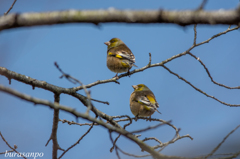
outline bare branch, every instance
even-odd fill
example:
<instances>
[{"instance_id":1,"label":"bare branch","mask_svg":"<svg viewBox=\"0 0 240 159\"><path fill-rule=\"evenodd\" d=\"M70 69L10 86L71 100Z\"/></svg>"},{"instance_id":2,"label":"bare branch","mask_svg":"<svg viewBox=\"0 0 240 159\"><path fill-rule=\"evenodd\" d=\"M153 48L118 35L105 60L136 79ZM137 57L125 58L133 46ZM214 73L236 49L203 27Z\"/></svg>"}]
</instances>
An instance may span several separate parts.
<instances>
[{"instance_id":1,"label":"bare branch","mask_svg":"<svg viewBox=\"0 0 240 159\"><path fill-rule=\"evenodd\" d=\"M45 146L47 146L50 140L52 140L53 144L52 157L53 159L57 159L57 150L59 150L66 151L60 147L57 140L57 131L58 127L59 115L59 109L54 109L53 122L52 130L51 135ZM60 99L60 95L55 93L54 96L54 103L58 103L59 104Z\"/></svg>"},{"instance_id":2,"label":"bare branch","mask_svg":"<svg viewBox=\"0 0 240 159\"><path fill-rule=\"evenodd\" d=\"M91 123L85 123L83 124L72 121L69 121L65 119L61 120L60 118L59 121L61 121L63 123L68 123L70 125L74 125L85 126L86 125L90 126L93 124ZM94 125L99 125L96 123L94 123Z\"/></svg>"},{"instance_id":3,"label":"bare branch","mask_svg":"<svg viewBox=\"0 0 240 159\"><path fill-rule=\"evenodd\" d=\"M129 123L125 124L123 128L124 129L131 124L132 124L132 119L127 115L124 115L120 116L115 116L111 117L114 119L115 118L120 118L127 117L129 119ZM117 138L114 140L113 145L110 149L110 152L112 152L118 139L120 138L121 134L119 134Z\"/></svg>"},{"instance_id":4,"label":"bare branch","mask_svg":"<svg viewBox=\"0 0 240 159\"><path fill-rule=\"evenodd\" d=\"M197 10L200 11L198 10L203 10L203 9L207 2L207 0L203 0L200 6L199 6Z\"/></svg>"},{"instance_id":5,"label":"bare branch","mask_svg":"<svg viewBox=\"0 0 240 159\"><path fill-rule=\"evenodd\" d=\"M149 53L149 61L148 65L151 66L151 53Z\"/></svg>"},{"instance_id":6,"label":"bare branch","mask_svg":"<svg viewBox=\"0 0 240 159\"><path fill-rule=\"evenodd\" d=\"M120 159L120 157L118 151L118 147L114 141L113 140L112 135L112 131L109 131L109 135L110 139L114 146L115 148L116 146L115 151L118 158L119 159ZM110 151L112 152L111 149ZM120 136L119 135L119 137L120 137Z\"/></svg>"},{"instance_id":7,"label":"bare branch","mask_svg":"<svg viewBox=\"0 0 240 159\"><path fill-rule=\"evenodd\" d=\"M78 144L79 144L80 141L90 132L94 125L94 123L92 123L90 127L87 131L87 132L84 133L78 140L78 141L71 146L65 151L64 151L58 159L59 159L67 152Z\"/></svg>"},{"instance_id":8,"label":"bare branch","mask_svg":"<svg viewBox=\"0 0 240 159\"><path fill-rule=\"evenodd\" d=\"M7 150L4 152L0 152L0 155L12 152L14 152L14 150L11 150L7 151ZM16 146L15 144L14 146Z\"/></svg>"},{"instance_id":9,"label":"bare branch","mask_svg":"<svg viewBox=\"0 0 240 159\"><path fill-rule=\"evenodd\" d=\"M159 144L159 145L152 147L155 149L160 148L158 147L162 147L163 148L157 151L159 152L163 150L163 149L171 143L174 143L179 136L179 132L180 130L179 128L176 132L176 133L172 140L166 143L162 143L161 141L154 137L145 138L143 141L152 140L154 140L158 142ZM146 157L151 155L147 154L149 155L140 155L142 156L130 154L121 150L120 148L119 150L126 155L136 157Z\"/></svg>"},{"instance_id":10,"label":"bare branch","mask_svg":"<svg viewBox=\"0 0 240 159\"><path fill-rule=\"evenodd\" d=\"M209 11L199 10L173 11L175 10L170 11L161 9L159 10L119 10L112 8L107 9L109 10L77 10L57 11L37 13L32 13L12 14L0 17L0 30L8 29L12 28L32 26L47 25L67 23L91 23L93 24L119 22L117 23L139 23L143 24L150 23L170 23L177 24L183 26L194 24L217 24L238 25L240 21L239 8L231 10L223 10Z\"/></svg>"},{"instance_id":11,"label":"bare branch","mask_svg":"<svg viewBox=\"0 0 240 159\"><path fill-rule=\"evenodd\" d=\"M146 157L151 155L147 154L149 155L136 155L128 153L124 151L120 148L118 146L119 151L128 156L136 157L140 158L141 157Z\"/></svg>"},{"instance_id":12,"label":"bare branch","mask_svg":"<svg viewBox=\"0 0 240 159\"><path fill-rule=\"evenodd\" d=\"M87 106L87 101L86 103L87 98L84 96L78 93L77 93L71 89L60 87L50 84L45 81L43 81L37 80L28 76L23 75L9 70L3 67L0 67L0 74L8 78L9 79L14 79L21 82L32 86L33 87L43 88L44 89L52 92L55 93L62 94L60 93L68 94L78 99L86 106ZM97 115L98 115L104 119L108 120L109 122L112 118L110 116L102 112L93 106L92 107L92 111ZM111 121L112 122L111 124L119 127L121 126L116 123L117 122Z\"/></svg>"},{"instance_id":13,"label":"bare branch","mask_svg":"<svg viewBox=\"0 0 240 159\"><path fill-rule=\"evenodd\" d=\"M237 130L240 126L239 124L238 126L229 133L228 132L227 136L225 136L221 143L218 144L217 147L214 148L211 153L208 154L205 158L206 158L213 155L225 141L229 136Z\"/></svg>"},{"instance_id":14,"label":"bare branch","mask_svg":"<svg viewBox=\"0 0 240 159\"><path fill-rule=\"evenodd\" d=\"M150 119L145 117L138 117L138 120L142 120L140 119L147 120L161 122L166 124L170 126L174 129L176 133L174 138L171 140L167 142L163 143L157 139L155 138L149 137L151 138L146 138L143 140L141 141L146 141L152 139L156 140L159 144L160 142L160 144L153 147L155 149L156 149L160 147L165 147L170 144L174 143L179 140L183 138L187 138L186 137L191 139L192 141L193 139L189 134L181 136L179 134L179 130L181 130L175 127L175 126L168 122L161 119L157 119L153 118ZM123 118L125 119L114 120L117 122L128 121L129 119L127 118ZM137 156L140 157L145 157L150 155L144 155L142 156ZM131 119L136 119L134 118L133 118Z\"/></svg>"},{"instance_id":15,"label":"bare branch","mask_svg":"<svg viewBox=\"0 0 240 159\"><path fill-rule=\"evenodd\" d=\"M193 44L195 47L196 43L197 35L197 30L196 29L197 25L195 23L194 28L194 40Z\"/></svg>"},{"instance_id":16,"label":"bare branch","mask_svg":"<svg viewBox=\"0 0 240 159\"><path fill-rule=\"evenodd\" d=\"M161 119L151 118L150 119L146 117L138 117L139 120L143 119L142 120L156 121L164 123L170 126L177 132L179 131L177 127L166 121ZM129 121L128 120L130 119L127 118L123 119L115 120L115 122ZM136 118L131 118L132 120ZM192 137L189 138L192 139ZM178 135L179 137L179 134Z\"/></svg>"},{"instance_id":17,"label":"bare branch","mask_svg":"<svg viewBox=\"0 0 240 159\"><path fill-rule=\"evenodd\" d=\"M0 85L0 91L7 93L22 99L26 101L33 102L31 103L47 106L53 109L60 110L70 113L75 116L78 117L85 119L89 121L94 122L104 127L110 131L119 133L120 134L124 136L130 140L136 143L142 150L146 151L151 154L154 158L169 158L168 156L161 154L152 149L151 147L144 143L132 134L120 127L114 127L102 121L92 117L85 113L81 113L70 107L64 106L57 103L53 103L49 101L36 98L30 96L25 94L23 94L12 89Z\"/></svg>"},{"instance_id":18,"label":"bare branch","mask_svg":"<svg viewBox=\"0 0 240 159\"><path fill-rule=\"evenodd\" d=\"M202 66L203 66L207 73L212 82L217 85L230 89L240 89L240 86L232 87L227 86L220 83L218 83L215 81L213 79L209 71L205 65L200 59L201 58L196 57L196 56L189 52L188 54L193 57L200 62Z\"/></svg>"},{"instance_id":19,"label":"bare branch","mask_svg":"<svg viewBox=\"0 0 240 159\"><path fill-rule=\"evenodd\" d=\"M146 128L134 131L130 132L131 133L135 133L144 132L142 131L146 132L145 131L157 128L163 125L171 123L171 121L166 121L168 122L163 122L154 126L150 126Z\"/></svg>"},{"instance_id":20,"label":"bare branch","mask_svg":"<svg viewBox=\"0 0 240 159\"><path fill-rule=\"evenodd\" d=\"M3 14L6 15L10 12L17 0L14 0L14 1L11 6L8 10L8 11Z\"/></svg>"},{"instance_id":21,"label":"bare branch","mask_svg":"<svg viewBox=\"0 0 240 159\"><path fill-rule=\"evenodd\" d=\"M162 144L162 142L158 139L155 137L150 137L143 139L143 141L152 140L154 140L160 144Z\"/></svg>"},{"instance_id":22,"label":"bare branch","mask_svg":"<svg viewBox=\"0 0 240 159\"><path fill-rule=\"evenodd\" d=\"M87 104L87 109L86 113L89 113L90 109L92 109L92 105L90 99L91 99L90 92L91 91L88 91L85 85L79 80L73 77L68 74L64 73L57 63L56 61L54 64L57 68L62 74L62 76L60 78L64 77L69 80L69 81L75 83L73 84L79 83L83 88L87 97L87 102L86 100Z\"/></svg>"},{"instance_id":23,"label":"bare branch","mask_svg":"<svg viewBox=\"0 0 240 159\"><path fill-rule=\"evenodd\" d=\"M210 38L204 41L197 44L195 45L198 46L199 46L203 44L207 43L216 38L222 35L235 30L239 29L239 26L237 26L231 29L230 28L229 26L228 29L224 31L214 35ZM188 53L190 51L189 49Z\"/></svg>"},{"instance_id":24,"label":"bare branch","mask_svg":"<svg viewBox=\"0 0 240 159\"><path fill-rule=\"evenodd\" d=\"M67 88L58 87L47 83L48 82L43 81L39 81L35 79L17 73L6 69L7 68L1 67L0 68L0 74L6 76L10 81L13 77L13 79L32 85L33 87L37 87L45 89L54 92L59 93L63 93L71 95L77 98L86 106L87 106L87 101L86 103L87 98L77 93L74 92L81 89L83 89L83 87L81 86L67 89ZM136 69L130 72L130 75L139 72L143 71L146 69L153 67L161 66L175 59L187 54L194 48L209 42L215 38L222 35L234 30L238 29L240 27L236 27L231 29L229 28L225 31L219 33L213 36L207 40L191 46L188 50L179 54L175 55L170 58L163 61L159 63L148 65L145 66L139 69ZM86 88L89 88L96 85L111 82L115 82L120 83L116 81L116 77L111 79L98 81L90 84L86 85L85 84ZM105 115L94 107L92 107L92 111L104 118L104 119L111 120L111 117ZM129 75L128 73L124 73L124 74L119 75L119 79L123 77L125 77ZM150 62L151 60L151 55L150 57ZM104 102L107 103L109 102Z\"/></svg>"},{"instance_id":25,"label":"bare branch","mask_svg":"<svg viewBox=\"0 0 240 159\"><path fill-rule=\"evenodd\" d=\"M17 147L18 146L14 145L14 148L9 145L9 144L5 139L1 133L0 131L0 135L2 139L10 149L13 149L11 150L17 153L17 154L25 159L27 159L27 158L17 151L16 152ZM10 152L9 150L8 152Z\"/></svg>"},{"instance_id":26,"label":"bare branch","mask_svg":"<svg viewBox=\"0 0 240 159\"><path fill-rule=\"evenodd\" d=\"M164 65L161 66L164 68L172 74L176 76L180 79L187 83L188 84L196 90L201 93L207 96L208 97L209 97L225 105L232 107L239 107L240 105L240 104L232 104L226 103L220 100L215 97L208 94L204 92L198 88L196 87L188 81L182 77L177 74L173 72L168 68Z\"/></svg>"},{"instance_id":27,"label":"bare branch","mask_svg":"<svg viewBox=\"0 0 240 159\"><path fill-rule=\"evenodd\" d=\"M130 72L129 74L127 73L122 74L117 77L119 77L118 79L125 77L126 77L135 73L141 72L149 68L154 67L161 66L175 59L185 55L189 52L196 47L204 44L209 42L217 37L218 37L229 32L233 31L238 29L239 27L238 26L231 29L229 28L225 31L221 32L202 42L195 44L194 45L195 41L193 44L189 49L179 54L172 56L172 57L165 60L159 63L157 63L149 65L149 63L145 66L139 69L136 69ZM90 84L85 85L87 89L88 88L89 88L97 85L106 83L111 82L117 82L115 77L110 79L104 80L99 80ZM84 88L80 86L78 87L71 88L73 92L74 91L77 91L82 89ZM197 37L196 27L194 27L195 32L194 35L194 41ZM151 54L149 54L149 61L151 64ZM0 72L1 74L1 69Z\"/></svg>"}]
</instances>

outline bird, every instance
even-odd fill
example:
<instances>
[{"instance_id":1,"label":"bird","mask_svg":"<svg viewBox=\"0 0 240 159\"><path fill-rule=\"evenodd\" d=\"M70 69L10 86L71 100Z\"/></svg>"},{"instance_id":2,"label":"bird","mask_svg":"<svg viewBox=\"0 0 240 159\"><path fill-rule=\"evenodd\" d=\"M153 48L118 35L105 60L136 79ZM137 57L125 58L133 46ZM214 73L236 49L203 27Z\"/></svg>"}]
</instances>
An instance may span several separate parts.
<instances>
[{"instance_id":1,"label":"bird","mask_svg":"<svg viewBox=\"0 0 240 159\"><path fill-rule=\"evenodd\" d=\"M111 40L104 43L105 44L107 45L107 66L109 70L116 73L116 75L114 77L118 78L118 73L127 72L130 76L130 74L129 70L133 67L132 66L138 67L134 64L135 62L135 57L132 52L126 45L123 41L118 38L112 38Z\"/></svg>"},{"instance_id":2,"label":"bird","mask_svg":"<svg viewBox=\"0 0 240 159\"><path fill-rule=\"evenodd\" d=\"M142 84L137 84L139 85L133 85L134 90L130 96L130 108L132 113L135 117L136 122L137 120L137 118L140 117L146 117L150 116L149 118L151 119L151 115L156 111L161 114L157 109L158 107L159 109L159 105L153 93L146 85Z\"/></svg>"}]
</instances>

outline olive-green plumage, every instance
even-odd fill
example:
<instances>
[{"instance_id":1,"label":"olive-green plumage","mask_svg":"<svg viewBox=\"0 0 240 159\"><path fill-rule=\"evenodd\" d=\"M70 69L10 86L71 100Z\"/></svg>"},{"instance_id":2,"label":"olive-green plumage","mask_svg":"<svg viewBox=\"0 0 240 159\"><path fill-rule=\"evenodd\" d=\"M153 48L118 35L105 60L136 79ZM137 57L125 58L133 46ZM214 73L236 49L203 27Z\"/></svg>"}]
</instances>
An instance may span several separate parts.
<instances>
[{"instance_id":1,"label":"olive-green plumage","mask_svg":"<svg viewBox=\"0 0 240 159\"><path fill-rule=\"evenodd\" d=\"M133 85L134 90L131 95L130 98L130 106L131 112L132 112L134 116L139 117L145 117L150 116L156 111L160 113L157 109L159 106L158 102L157 102L155 97L153 93L147 86L143 84L138 84L140 85Z\"/></svg>"},{"instance_id":2,"label":"olive-green plumage","mask_svg":"<svg viewBox=\"0 0 240 159\"><path fill-rule=\"evenodd\" d=\"M107 67L113 72L117 73L116 75L116 77L118 73L127 72L133 67L131 66L137 66L133 64L135 63L135 58L133 54L129 48L118 38L113 38L109 41L104 43L108 46L107 55Z\"/></svg>"}]
</instances>

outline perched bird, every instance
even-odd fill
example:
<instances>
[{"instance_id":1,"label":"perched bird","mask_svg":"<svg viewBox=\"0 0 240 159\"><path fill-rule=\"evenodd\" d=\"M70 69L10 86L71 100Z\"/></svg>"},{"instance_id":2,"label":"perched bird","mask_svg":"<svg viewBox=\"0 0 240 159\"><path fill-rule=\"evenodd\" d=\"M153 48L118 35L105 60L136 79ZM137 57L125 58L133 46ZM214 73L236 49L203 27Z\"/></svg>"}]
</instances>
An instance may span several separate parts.
<instances>
[{"instance_id":1,"label":"perched bird","mask_svg":"<svg viewBox=\"0 0 240 159\"><path fill-rule=\"evenodd\" d=\"M137 120L138 117L145 117L150 116L151 119L151 115L156 111L161 114L157 109L159 106L158 102L157 102L155 97L153 93L147 86L143 84L138 84L140 85L133 85L134 90L131 95L130 98L130 107L131 111L136 118L135 120Z\"/></svg>"},{"instance_id":2,"label":"perched bird","mask_svg":"<svg viewBox=\"0 0 240 159\"><path fill-rule=\"evenodd\" d=\"M114 77L118 77L118 73L126 72L130 73L129 72L129 71L132 67L133 66L138 67L134 64L135 62L135 57L129 48L123 42L123 41L118 38L113 38L109 41L104 43L105 44L108 46L107 51L107 67L113 72L117 73Z\"/></svg>"}]
</instances>

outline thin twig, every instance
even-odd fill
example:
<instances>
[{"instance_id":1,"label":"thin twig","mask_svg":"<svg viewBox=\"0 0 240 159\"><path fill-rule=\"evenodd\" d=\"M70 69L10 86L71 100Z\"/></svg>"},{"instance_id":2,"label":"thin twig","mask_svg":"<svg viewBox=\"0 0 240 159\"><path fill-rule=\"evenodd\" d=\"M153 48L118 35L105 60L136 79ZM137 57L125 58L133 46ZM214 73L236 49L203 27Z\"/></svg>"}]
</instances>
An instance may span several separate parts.
<instances>
[{"instance_id":1,"label":"thin twig","mask_svg":"<svg viewBox=\"0 0 240 159\"><path fill-rule=\"evenodd\" d=\"M217 147L214 148L211 153L208 154L205 158L206 158L213 155L225 141L229 136L237 130L240 126L239 124L238 126L229 133L228 132L227 136L225 136L221 143L218 144Z\"/></svg>"},{"instance_id":2,"label":"thin twig","mask_svg":"<svg viewBox=\"0 0 240 159\"><path fill-rule=\"evenodd\" d=\"M78 140L78 141L71 146L65 151L64 151L58 159L61 159L59 158L63 157L64 154L74 147L78 144L79 144L80 141L90 132L94 125L94 123L92 123L90 127Z\"/></svg>"},{"instance_id":3,"label":"thin twig","mask_svg":"<svg viewBox=\"0 0 240 159\"><path fill-rule=\"evenodd\" d=\"M239 26L237 26L231 29L229 27L228 29L224 31L214 35L210 38L204 41L197 44L195 45L198 46L199 46L203 44L207 43L216 38L222 35L235 30L239 29ZM190 51L189 49L188 53Z\"/></svg>"},{"instance_id":4,"label":"thin twig","mask_svg":"<svg viewBox=\"0 0 240 159\"><path fill-rule=\"evenodd\" d=\"M117 147L116 143L114 143L112 136L112 131L109 131L109 136L112 143L116 148L115 149L116 154L118 158L119 159L120 159L120 157L118 151L118 145Z\"/></svg>"},{"instance_id":5,"label":"thin twig","mask_svg":"<svg viewBox=\"0 0 240 159\"><path fill-rule=\"evenodd\" d=\"M135 133L144 132L142 131L146 132L145 131L157 128L163 125L171 123L171 121L166 121L168 122L163 122L154 126L150 126L146 128L134 131L130 132L131 133Z\"/></svg>"},{"instance_id":6,"label":"thin twig","mask_svg":"<svg viewBox=\"0 0 240 159\"><path fill-rule=\"evenodd\" d=\"M160 147L165 147L170 144L172 144L179 140L183 138L190 138L192 141L193 139L189 134L181 136L179 134L179 130L181 130L175 127L175 126L170 123L168 123L168 122L161 119L151 118L151 119L144 117L140 117L137 119L142 120L140 119L147 120L161 122L166 124L172 127L175 131L175 137L171 140L167 142L163 143L157 139L155 138L156 139L149 137L151 138L146 138L143 140L141 141L146 141L152 139L156 140L156 141L161 144L154 146L153 145L153 149L156 149ZM124 118L124 119L115 120L115 122L119 122L126 121L130 120L128 118ZM145 155L143 156L137 156L140 157L145 157L150 155ZM114 118L118 117L120 116L117 116ZM134 119L136 118L131 118Z\"/></svg>"},{"instance_id":7,"label":"thin twig","mask_svg":"<svg viewBox=\"0 0 240 159\"><path fill-rule=\"evenodd\" d=\"M163 147L159 150L157 151L160 152L165 148L171 143L173 143L173 142L177 137L178 139L179 133L179 131L182 129L179 128L176 132L174 138L173 136L172 140L168 141L168 142L163 144L163 145L160 146ZM158 146L155 146L155 150L156 148Z\"/></svg>"},{"instance_id":8,"label":"thin twig","mask_svg":"<svg viewBox=\"0 0 240 159\"><path fill-rule=\"evenodd\" d=\"M17 0L14 0L14 1L11 6L8 10L8 11L3 14L6 15L10 12Z\"/></svg>"},{"instance_id":9,"label":"thin twig","mask_svg":"<svg viewBox=\"0 0 240 159\"><path fill-rule=\"evenodd\" d=\"M14 152L14 150L11 150L7 151L7 150L4 152L0 152L0 155L12 152ZM15 144L14 146L16 146Z\"/></svg>"},{"instance_id":10,"label":"thin twig","mask_svg":"<svg viewBox=\"0 0 240 159\"><path fill-rule=\"evenodd\" d=\"M141 141L154 140L160 144L162 144L162 142L158 139L155 137L148 137L144 139Z\"/></svg>"},{"instance_id":11,"label":"thin twig","mask_svg":"<svg viewBox=\"0 0 240 159\"><path fill-rule=\"evenodd\" d=\"M56 61L54 64L57 68L62 74L62 76L60 78L64 77L70 81L71 82L75 84L78 83L82 86L84 90L87 97L87 109L86 113L89 114L89 112L92 108L92 105L90 99L91 99L90 92L91 91L88 91L85 85L79 80L73 77L68 74L67 74L64 72L62 70L57 63Z\"/></svg>"},{"instance_id":12,"label":"thin twig","mask_svg":"<svg viewBox=\"0 0 240 159\"><path fill-rule=\"evenodd\" d=\"M220 159L232 159L236 158L240 155L240 151L239 151L235 153L231 156L219 158Z\"/></svg>"},{"instance_id":13,"label":"thin twig","mask_svg":"<svg viewBox=\"0 0 240 159\"><path fill-rule=\"evenodd\" d=\"M123 128L123 129L127 129L125 128L130 125L131 123L132 125L132 119L127 115L124 115L120 116L113 116L113 120L114 118L118 118L127 117L129 119L129 123L125 124ZM118 139L120 138L121 134L119 134L117 138L114 140L113 145L110 149L110 152L112 152Z\"/></svg>"},{"instance_id":14,"label":"thin twig","mask_svg":"<svg viewBox=\"0 0 240 159\"><path fill-rule=\"evenodd\" d=\"M1 132L0 131L0 135L2 139L6 144L6 145L20 156L24 158L24 159L28 159L26 157L17 151L16 152L17 147L18 146L14 145L14 148L10 146L8 142L6 141Z\"/></svg>"},{"instance_id":15,"label":"thin twig","mask_svg":"<svg viewBox=\"0 0 240 159\"><path fill-rule=\"evenodd\" d=\"M202 10L203 10L203 9L207 2L207 0L203 0L201 4L198 8L197 11Z\"/></svg>"},{"instance_id":16,"label":"thin twig","mask_svg":"<svg viewBox=\"0 0 240 159\"><path fill-rule=\"evenodd\" d=\"M144 155L137 155L129 153L128 153L124 151L120 148L118 146L118 150L124 154L128 156L136 157L139 158L151 156L150 154Z\"/></svg>"},{"instance_id":17,"label":"thin twig","mask_svg":"<svg viewBox=\"0 0 240 159\"><path fill-rule=\"evenodd\" d=\"M164 65L161 66L164 68L172 74L176 76L180 79L187 83L188 84L196 90L201 93L207 96L208 97L209 97L225 105L232 107L239 107L240 105L240 104L232 104L226 103L220 100L215 97L208 94L204 92L198 88L196 87L188 81L182 77L177 74L173 72L168 68Z\"/></svg>"},{"instance_id":18,"label":"thin twig","mask_svg":"<svg viewBox=\"0 0 240 159\"><path fill-rule=\"evenodd\" d=\"M69 121L65 119L61 120L60 118L59 121L61 121L63 123L68 123L69 125L73 125L86 126L84 125L90 126L93 124L91 123L83 123L83 124L72 121ZM94 125L98 125L100 124L94 123Z\"/></svg>"},{"instance_id":19,"label":"thin twig","mask_svg":"<svg viewBox=\"0 0 240 159\"><path fill-rule=\"evenodd\" d=\"M90 98L90 100L101 103L109 105L109 102L107 101L101 101L96 99Z\"/></svg>"},{"instance_id":20,"label":"thin twig","mask_svg":"<svg viewBox=\"0 0 240 159\"><path fill-rule=\"evenodd\" d=\"M194 40L193 44L195 47L196 43L197 35L197 29L196 31L197 24L195 24L194 27Z\"/></svg>"},{"instance_id":21,"label":"thin twig","mask_svg":"<svg viewBox=\"0 0 240 159\"><path fill-rule=\"evenodd\" d=\"M163 123L164 123L170 126L176 131L179 131L177 130L179 129L170 123L164 120L155 118L142 117L138 117L139 120L144 120L153 121L157 121ZM123 119L115 120L115 122L129 121L128 120L130 119L127 118ZM132 120L136 118L131 118Z\"/></svg>"},{"instance_id":22,"label":"thin twig","mask_svg":"<svg viewBox=\"0 0 240 159\"><path fill-rule=\"evenodd\" d=\"M217 82L213 80L213 79L208 69L205 65L200 59L201 58L197 57L193 54L189 52L188 54L194 58L198 61L199 61L206 71L209 77L213 83L222 87L224 87L230 89L240 89L240 86L232 87L227 86Z\"/></svg>"},{"instance_id":23,"label":"thin twig","mask_svg":"<svg viewBox=\"0 0 240 159\"><path fill-rule=\"evenodd\" d=\"M151 53L149 53L149 61L148 66L151 66Z\"/></svg>"}]
</instances>

